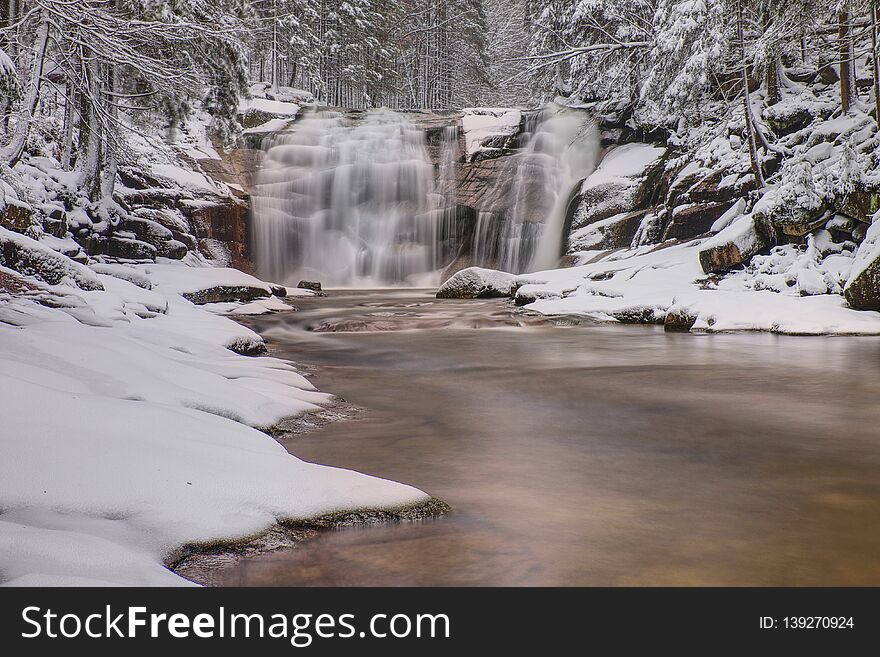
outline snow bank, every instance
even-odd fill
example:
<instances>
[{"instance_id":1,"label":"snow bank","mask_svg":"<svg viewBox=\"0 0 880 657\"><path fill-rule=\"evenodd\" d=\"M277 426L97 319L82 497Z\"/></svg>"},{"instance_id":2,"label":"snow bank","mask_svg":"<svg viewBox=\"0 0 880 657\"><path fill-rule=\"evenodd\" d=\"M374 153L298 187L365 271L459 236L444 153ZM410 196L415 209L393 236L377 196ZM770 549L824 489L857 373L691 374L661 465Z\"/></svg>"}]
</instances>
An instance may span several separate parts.
<instances>
[{"instance_id":1,"label":"snow bank","mask_svg":"<svg viewBox=\"0 0 880 657\"><path fill-rule=\"evenodd\" d=\"M0 292L0 466L0 583L15 585L163 585L188 583L162 567L163 559L184 544L239 539L263 532L280 520L296 520L343 510L398 506L426 501L429 497L414 488L345 470L306 463L288 454L278 443L260 430L328 401L288 363L272 357L242 357L223 347L237 340L260 340L259 336L230 320L196 307L176 293L208 278L239 280L233 271L206 267L205 272L172 272L179 264L137 268L132 283L119 272L103 268L92 274L105 289L89 291L22 278L29 291L15 295ZM17 273L2 268L2 275L15 278Z\"/></svg>"},{"instance_id":2,"label":"snow bank","mask_svg":"<svg viewBox=\"0 0 880 657\"><path fill-rule=\"evenodd\" d=\"M662 322L670 308L686 308L696 319L693 330L712 332L746 330L760 330L791 334L880 334L880 313L857 311L848 308L840 294L804 295L797 285L785 286L782 292L758 288L756 272L747 270L727 277L718 282L706 278L699 264L698 252L706 244L700 239L681 245L644 247L606 255L589 264L574 268L553 270L518 276L517 302L531 310L546 314L578 314L608 321Z\"/></svg>"}]
</instances>

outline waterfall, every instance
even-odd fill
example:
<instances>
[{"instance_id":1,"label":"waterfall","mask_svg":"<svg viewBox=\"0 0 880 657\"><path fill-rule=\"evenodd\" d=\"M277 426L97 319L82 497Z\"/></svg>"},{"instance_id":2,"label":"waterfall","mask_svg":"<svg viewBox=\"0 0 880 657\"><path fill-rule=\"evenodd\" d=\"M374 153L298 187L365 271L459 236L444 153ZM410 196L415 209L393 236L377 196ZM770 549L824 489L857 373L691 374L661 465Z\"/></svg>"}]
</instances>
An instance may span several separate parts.
<instances>
[{"instance_id":1,"label":"waterfall","mask_svg":"<svg viewBox=\"0 0 880 657\"><path fill-rule=\"evenodd\" d=\"M290 285L301 279L319 280L326 286L437 285L442 270L467 251L473 264L520 273L555 266L559 256L568 198L575 184L591 172L595 159L596 141L583 113L555 108L528 117L515 144L519 152L510 158L510 173L501 177L509 201L502 211L472 212L466 222L456 200L457 168L459 164L458 126L453 125L430 131L431 139L405 115L381 109L356 115L325 111L309 113L294 128L266 140L264 163L253 190L253 251L260 276Z\"/></svg>"},{"instance_id":2,"label":"waterfall","mask_svg":"<svg viewBox=\"0 0 880 657\"><path fill-rule=\"evenodd\" d=\"M582 113L552 106L542 112L531 133L524 130L522 137L523 151L515 160L516 171L511 193L512 197L510 208L499 230L487 232L499 240L497 245L475 247L475 251L493 251L497 253L497 267L505 271L520 273L552 268L557 266L562 245L567 206L573 187L594 171L598 146L593 126Z\"/></svg>"},{"instance_id":3,"label":"waterfall","mask_svg":"<svg viewBox=\"0 0 880 657\"><path fill-rule=\"evenodd\" d=\"M448 216L443 197L435 191L435 172L427 152L424 134L402 115L388 111L369 112L353 126L343 114L320 111L301 120L294 131L279 134L269 146L253 195L254 217L253 244L258 268L263 276L283 282L293 282L298 278L319 280L329 286L404 284L432 284L443 264L440 243Z\"/></svg>"}]
</instances>

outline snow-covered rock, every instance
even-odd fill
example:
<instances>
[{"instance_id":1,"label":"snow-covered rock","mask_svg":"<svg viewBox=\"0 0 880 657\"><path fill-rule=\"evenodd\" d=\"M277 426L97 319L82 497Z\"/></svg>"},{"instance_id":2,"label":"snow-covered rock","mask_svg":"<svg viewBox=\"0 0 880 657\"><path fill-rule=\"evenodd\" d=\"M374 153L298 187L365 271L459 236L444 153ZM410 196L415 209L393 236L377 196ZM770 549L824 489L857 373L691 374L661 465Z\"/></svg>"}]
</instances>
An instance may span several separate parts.
<instances>
[{"instance_id":1,"label":"snow-covered rock","mask_svg":"<svg viewBox=\"0 0 880 657\"><path fill-rule=\"evenodd\" d=\"M90 269L60 254L36 240L0 227L0 264L23 274L33 276L46 283L54 285L67 282L84 290L102 289L101 283Z\"/></svg>"},{"instance_id":2,"label":"snow-covered rock","mask_svg":"<svg viewBox=\"0 0 880 657\"><path fill-rule=\"evenodd\" d=\"M853 308L864 310L880 310L880 221L875 220L867 232L865 238L858 249L852 269L843 291L847 302Z\"/></svg>"},{"instance_id":3,"label":"snow-covered rock","mask_svg":"<svg viewBox=\"0 0 880 657\"><path fill-rule=\"evenodd\" d=\"M516 277L509 273L477 267L469 267L456 273L440 286L436 295L439 298L473 299L478 298L511 297L514 289Z\"/></svg>"},{"instance_id":4,"label":"snow-covered rock","mask_svg":"<svg viewBox=\"0 0 880 657\"><path fill-rule=\"evenodd\" d=\"M595 171L583 181L575 201L572 225L573 229L579 229L619 214L623 214L646 208L651 192L651 173L658 171L666 149L646 144L627 144L612 149L606 154Z\"/></svg>"},{"instance_id":5,"label":"snow-covered rock","mask_svg":"<svg viewBox=\"0 0 880 657\"><path fill-rule=\"evenodd\" d=\"M179 295L196 304L247 301L272 296L283 296L287 293L285 288L267 283L253 276L235 269L218 267L194 267L179 265L166 261L161 261L155 264L143 266L142 270L154 283L160 291Z\"/></svg>"},{"instance_id":6,"label":"snow-covered rock","mask_svg":"<svg viewBox=\"0 0 880 657\"><path fill-rule=\"evenodd\" d=\"M770 242L767 236L767 229L754 214L749 214L741 217L701 246L698 256L702 268L705 273L723 272L738 266L748 263L753 256L769 248Z\"/></svg>"}]
</instances>

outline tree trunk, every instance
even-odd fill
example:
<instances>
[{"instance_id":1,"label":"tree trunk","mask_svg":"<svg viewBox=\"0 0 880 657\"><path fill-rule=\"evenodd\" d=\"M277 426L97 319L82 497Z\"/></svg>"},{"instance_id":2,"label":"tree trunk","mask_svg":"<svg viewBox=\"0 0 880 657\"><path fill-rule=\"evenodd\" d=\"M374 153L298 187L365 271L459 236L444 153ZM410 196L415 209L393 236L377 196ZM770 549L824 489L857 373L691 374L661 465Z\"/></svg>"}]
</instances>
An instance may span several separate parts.
<instances>
[{"instance_id":1,"label":"tree trunk","mask_svg":"<svg viewBox=\"0 0 880 657\"><path fill-rule=\"evenodd\" d=\"M117 172L117 147L112 137L118 133L118 127L113 122L117 120L118 110L113 93L119 89L118 66L111 65L107 79L108 91L107 98L108 112L111 118L111 122L108 126L107 133L104 143L104 161L105 165L102 172L100 182L100 190L101 198L111 198L115 187Z\"/></svg>"},{"instance_id":2,"label":"tree trunk","mask_svg":"<svg viewBox=\"0 0 880 657\"><path fill-rule=\"evenodd\" d=\"M847 114L850 110L853 102L852 57L852 46L850 36L850 23L851 17L848 0L843 0L838 11L838 39L840 78L840 90L842 111Z\"/></svg>"},{"instance_id":3,"label":"tree trunk","mask_svg":"<svg viewBox=\"0 0 880 657\"><path fill-rule=\"evenodd\" d=\"M765 74L767 105L774 105L781 101L780 90L780 68L781 66L780 57L774 45L767 61ZM764 27L766 33L769 29L772 22L768 12L765 11L764 20Z\"/></svg>"},{"instance_id":4,"label":"tree trunk","mask_svg":"<svg viewBox=\"0 0 880 657\"><path fill-rule=\"evenodd\" d=\"M77 93L74 84L69 80L66 87L67 90L65 104L64 121L62 135L62 146L61 165L64 170L69 171L71 167L73 146L73 129L76 118L76 101Z\"/></svg>"},{"instance_id":5,"label":"tree trunk","mask_svg":"<svg viewBox=\"0 0 880 657\"><path fill-rule=\"evenodd\" d=\"M743 99L744 120L752 170L755 177L756 185L758 189L764 188L765 184L761 165L757 151L754 122L749 91L748 68L745 55L742 0L737 4L737 34L739 42L741 69L741 79Z\"/></svg>"},{"instance_id":6,"label":"tree trunk","mask_svg":"<svg viewBox=\"0 0 880 657\"><path fill-rule=\"evenodd\" d=\"M44 20L38 26L34 39L34 56L31 68L31 77L27 95L19 114L12 140L2 154L2 159L12 168L21 158L24 151L35 111L39 100L46 53L49 37L49 24Z\"/></svg>"},{"instance_id":7,"label":"tree trunk","mask_svg":"<svg viewBox=\"0 0 880 657\"><path fill-rule=\"evenodd\" d=\"M79 172L80 185L92 201L100 199L101 185L101 165L102 143L103 139L99 114L99 106L101 102L100 83L100 76L94 63L88 62L87 58L83 56L83 78L87 90L81 94L82 99L81 106L80 154L77 160L77 168Z\"/></svg>"},{"instance_id":8,"label":"tree trunk","mask_svg":"<svg viewBox=\"0 0 880 657\"><path fill-rule=\"evenodd\" d=\"M878 0L872 0L871 7L871 15L872 23L871 27L872 45L872 57L873 81L875 121L880 125L880 54L878 54L878 12Z\"/></svg>"}]
</instances>

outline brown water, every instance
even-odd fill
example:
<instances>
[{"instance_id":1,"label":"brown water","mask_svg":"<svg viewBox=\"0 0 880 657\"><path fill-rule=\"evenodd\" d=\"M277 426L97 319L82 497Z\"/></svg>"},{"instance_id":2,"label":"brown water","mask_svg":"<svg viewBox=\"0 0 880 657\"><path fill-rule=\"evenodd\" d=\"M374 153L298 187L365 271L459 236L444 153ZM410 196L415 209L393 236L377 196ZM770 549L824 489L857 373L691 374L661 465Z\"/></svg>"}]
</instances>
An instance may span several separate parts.
<instances>
[{"instance_id":1,"label":"brown water","mask_svg":"<svg viewBox=\"0 0 880 657\"><path fill-rule=\"evenodd\" d=\"M584 324L571 326L544 325L502 301L440 301L426 291L333 292L329 298L296 302L301 311L260 318L249 322L266 336L273 353L304 365L316 385L366 410L363 415L284 441L290 452L306 460L351 468L414 485L454 506L453 514L436 521L332 530L291 549L247 558L211 576L225 585L848 585L880 583L880 340L873 338L803 338L755 334L711 335L667 334L659 327ZM312 331L317 327L351 332Z\"/></svg>"}]
</instances>

